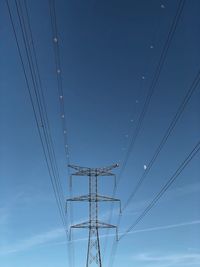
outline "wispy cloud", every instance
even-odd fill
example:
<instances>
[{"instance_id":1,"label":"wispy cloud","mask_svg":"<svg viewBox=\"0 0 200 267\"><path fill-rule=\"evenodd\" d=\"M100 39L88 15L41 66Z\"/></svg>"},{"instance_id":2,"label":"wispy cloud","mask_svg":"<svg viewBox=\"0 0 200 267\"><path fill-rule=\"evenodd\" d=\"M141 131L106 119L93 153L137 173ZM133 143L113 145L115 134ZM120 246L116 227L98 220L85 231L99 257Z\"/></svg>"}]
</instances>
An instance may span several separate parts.
<instances>
[{"instance_id":1,"label":"wispy cloud","mask_svg":"<svg viewBox=\"0 0 200 267\"><path fill-rule=\"evenodd\" d=\"M64 232L63 228L58 228L46 232L41 234L37 234L29 238L25 239L22 240L17 243L13 244L10 246L5 246L0 248L0 255L5 255L13 253L21 252L29 249L43 245L63 245L67 243L67 241L63 241L60 239L64 240L65 236L65 232ZM195 225L200 224L200 220L196 220L194 221L188 222L184 222L177 224L175 224L160 226L150 228L146 228L133 231L132 231L128 234L136 234L144 232L156 231L169 229L182 227L191 225ZM88 237L86 237L82 238L73 240L73 242L79 242L86 241ZM105 235L100 235L100 238L110 237L114 237L116 233L111 233L113 234Z\"/></svg>"},{"instance_id":2,"label":"wispy cloud","mask_svg":"<svg viewBox=\"0 0 200 267\"><path fill-rule=\"evenodd\" d=\"M21 200L24 196L24 193L22 192L18 192L10 198L9 197L9 201L4 201L4 204L3 201L1 202L0 211L0 224L2 227L2 225L6 226L9 222L10 218L11 220L13 210Z\"/></svg>"},{"instance_id":3,"label":"wispy cloud","mask_svg":"<svg viewBox=\"0 0 200 267\"><path fill-rule=\"evenodd\" d=\"M161 267L176 266L184 266L191 265L189 266L196 265L200 266L200 254L196 253L181 253L177 254L173 253L169 254L161 254L159 255L158 253L154 254L150 253L142 253L140 254L135 255L131 258L135 261L144 263L144 266L157 266Z\"/></svg>"},{"instance_id":4,"label":"wispy cloud","mask_svg":"<svg viewBox=\"0 0 200 267\"><path fill-rule=\"evenodd\" d=\"M8 220L9 216L9 214L5 208L0 208L0 224L1 226L6 224Z\"/></svg>"},{"instance_id":5,"label":"wispy cloud","mask_svg":"<svg viewBox=\"0 0 200 267\"><path fill-rule=\"evenodd\" d=\"M127 234L128 235L134 234L138 234L144 232L146 232L157 231L170 229L183 227L187 226L196 225L200 224L200 220L194 220L194 221L178 223L179 224L173 224L161 226L154 227L141 229L132 231ZM107 235L103 234L100 235L100 238L113 237L115 237L115 233L111 233ZM87 237L83 238L81 238L73 240L73 242L77 242L86 241L87 239ZM63 242L58 242L53 245L56 245L64 244L67 242L65 241ZM123 231L122 233L119 234L123 234Z\"/></svg>"},{"instance_id":6,"label":"wispy cloud","mask_svg":"<svg viewBox=\"0 0 200 267\"><path fill-rule=\"evenodd\" d=\"M171 190L171 193L177 196L184 196L189 194L198 193L200 190L200 182L195 182L197 183L188 184L181 187L177 187Z\"/></svg>"},{"instance_id":7,"label":"wispy cloud","mask_svg":"<svg viewBox=\"0 0 200 267\"><path fill-rule=\"evenodd\" d=\"M137 230L129 232L128 234L134 234L144 232L156 231L161 230L165 230L169 229L178 228L186 226L195 225L200 224L200 220L193 220L195 221L185 222L180 223L176 224L173 224L161 226L154 227L142 229Z\"/></svg>"},{"instance_id":8,"label":"wispy cloud","mask_svg":"<svg viewBox=\"0 0 200 267\"><path fill-rule=\"evenodd\" d=\"M58 229L51 230L47 232L40 234L35 235L29 238L22 240L15 244L13 244L10 246L5 246L0 248L0 254L3 255L18 252L24 251L31 248L51 242L52 242L59 239L60 238L64 237L65 234L63 228L56 228Z\"/></svg>"}]
</instances>

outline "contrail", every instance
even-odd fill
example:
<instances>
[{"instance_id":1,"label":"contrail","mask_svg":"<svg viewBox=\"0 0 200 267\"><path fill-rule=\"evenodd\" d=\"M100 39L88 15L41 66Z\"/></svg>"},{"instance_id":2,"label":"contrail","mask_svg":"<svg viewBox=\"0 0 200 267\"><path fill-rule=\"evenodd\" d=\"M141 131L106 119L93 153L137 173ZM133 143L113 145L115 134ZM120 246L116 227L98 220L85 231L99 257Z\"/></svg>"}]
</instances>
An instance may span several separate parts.
<instances>
[{"instance_id":1,"label":"contrail","mask_svg":"<svg viewBox=\"0 0 200 267\"><path fill-rule=\"evenodd\" d=\"M194 221L178 223L179 224L173 224L161 226L159 226L148 228L141 229L132 231L127 234L131 235L129 234L135 234L145 232L155 231L171 229L176 228L187 226L193 225L197 225L200 224L200 220L194 220ZM89 238L86 237L85 238L75 239L74 238L73 242L78 242L85 241ZM111 237L115 236L115 234L103 235L105 234L101 235L100 234L100 238ZM58 244L62 244L66 242L59 242L61 243L56 243ZM120 235L119 236L124 233L122 232L118 234Z\"/></svg>"},{"instance_id":2,"label":"contrail","mask_svg":"<svg viewBox=\"0 0 200 267\"><path fill-rule=\"evenodd\" d=\"M52 230L46 233L34 236L29 239L23 241L10 247L5 248L1 248L2 250L0 254L6 254L15 253L29 249L33 247L42 246L50 246L61 245L66 244L66 241L56 242L49 243L49 241L54 239L61 238L63 234L63 232L62 227L58 229ZM197 225L200 224L200 220L195 220L193 221L180 223L154 227L141 229L132 231L127 234L136 234L144 232L148 232L155 231L164 230L182 227L193 225ZM78 242L87 241L89 237L83 237L85 238L74 239L73 242ZM99 238L113 237L116 235L114 234L110 234L108 235L104 234L99 236L101 237ZM123 234L123 232L122 231L119 235Z\"/></svg>"}]
</instances>

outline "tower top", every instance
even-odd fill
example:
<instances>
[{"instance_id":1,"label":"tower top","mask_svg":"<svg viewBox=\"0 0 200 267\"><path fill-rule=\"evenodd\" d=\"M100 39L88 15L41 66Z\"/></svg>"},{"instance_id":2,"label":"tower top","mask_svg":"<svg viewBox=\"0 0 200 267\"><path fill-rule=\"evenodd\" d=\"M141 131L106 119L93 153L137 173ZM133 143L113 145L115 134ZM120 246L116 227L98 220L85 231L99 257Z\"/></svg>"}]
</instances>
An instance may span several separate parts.
<instances>
[{"instance_id":1,"label":"tower top","mask_svg":"<svg viewBox=\"0 0 200 267\"><path fill-rule=\"evenodd\" d=\"M110 172L111 170L119 166L119 164L114 164L106 167L96 168L80 167L82 166L73 165L69 164L68 166L77 171L72 175L83 176L108 176L115 175L111 172Z\"/></svg>"}]
</instances>

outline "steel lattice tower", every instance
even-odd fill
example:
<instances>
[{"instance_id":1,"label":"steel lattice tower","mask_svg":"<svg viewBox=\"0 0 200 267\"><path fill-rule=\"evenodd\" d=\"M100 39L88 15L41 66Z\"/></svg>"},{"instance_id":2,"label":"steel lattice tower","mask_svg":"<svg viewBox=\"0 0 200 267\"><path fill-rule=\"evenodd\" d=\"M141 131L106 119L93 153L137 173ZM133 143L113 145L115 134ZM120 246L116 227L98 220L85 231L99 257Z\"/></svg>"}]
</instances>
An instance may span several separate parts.
<instances>
[{"instance_id":1,"label":"steel lattice tower","mask_svg":"<svg viewBox=\"0 0 200 267\"><path fill-rule=\"evenodd\" d=\"M98 202L105 201L114 201L120 203L120 212L121 210L121 204L119 199L101 195L98 194L98 177L103 176L112 176L116 179L115 175L111 171L115 168L119 166L116 164L108 167L100 168L93 168L81 167L74 165L69 165L69 167L73 168L76 172L71 175L70 180L70 186L72 186L72 176L87 176L89 179L89 194L71 198L67 199L67 201L85 201L89 202L89 220L80 224L72 225L70 229L79 228L88 228L89 230L88 245L87 254L86 267L95 266L102 267L101 255L100 244L99 233L99 229L112 228L116 228L116 238L117 236L117 226L103 222L99 221L98 216Z\"/></svg>"}]
</instances>

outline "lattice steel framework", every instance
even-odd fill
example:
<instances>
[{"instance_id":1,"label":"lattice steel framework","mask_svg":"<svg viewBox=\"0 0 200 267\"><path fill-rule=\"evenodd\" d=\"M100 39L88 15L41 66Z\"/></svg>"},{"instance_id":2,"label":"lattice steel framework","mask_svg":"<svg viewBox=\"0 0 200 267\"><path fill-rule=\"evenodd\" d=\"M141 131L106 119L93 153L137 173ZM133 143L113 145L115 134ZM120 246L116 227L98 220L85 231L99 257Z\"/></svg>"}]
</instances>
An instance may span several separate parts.
<instances>
[{"instance_id":1,"label":"lattice steel framework","mask_svg":"<svg viewBox=\"0 0 200 267\"><path fill-rule=\"evenodd\" d=\"M70 165L68 166L77 171L71 175L70 180L70 186L72 186L72 176L88 176L89 180L89 194L71 198L67 199L66 204L69 200L70 202L77 201L85 201L89 202L89 220L80 224L72 225L70 229L81 228L88 228L89 230L88 246L87 253L86 267L95 266L102 267L101 255L100 244L99 233L99 229L112 228L116 228L116 237L118 240L117 226L103 222L99 221L98 216L98 202L106 201L110 201L119 202L120 206L120 213L121 211L121 203L119 199L113 198L108 196L100 195L98 193L98 177L103 176L113 176L116 181L116 176L111 172L114 168L118 167L118 163L110 166L102 168L92 168L82 167L74 165Z\"/></svg>"}]
</instances>

